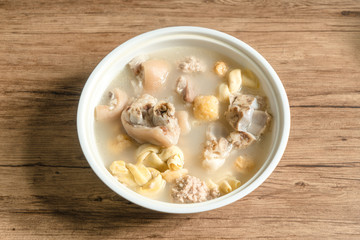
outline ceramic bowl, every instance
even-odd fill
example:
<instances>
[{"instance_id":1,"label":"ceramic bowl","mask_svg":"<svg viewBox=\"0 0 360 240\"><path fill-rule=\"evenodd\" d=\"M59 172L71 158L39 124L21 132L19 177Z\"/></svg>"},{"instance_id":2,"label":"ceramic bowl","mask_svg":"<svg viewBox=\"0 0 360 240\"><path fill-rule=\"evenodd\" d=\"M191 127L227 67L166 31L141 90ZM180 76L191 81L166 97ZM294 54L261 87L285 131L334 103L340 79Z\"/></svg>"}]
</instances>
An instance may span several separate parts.
<instances>
[{"instance_id":1,"label":"ceramic bowl","mask_svg":"<svg viewBox=\"0 0 360 240\"><path fill-rule=\"evenodd\" d=\"M83 152L89 164L98 177L111 189L124 198L136 204L149 209L170 213L192 213L212 210L232 203L242 198L254 190L268 178L279 162L285 150L290 130L290 113L288 99L284 88L277 74L267 61L256 51L250 46L236 38L224 33L214 30L204 28L183 26L185 27L178 27L163 28L142 34L131 39L122 44L107 55L94 70L88 79L82 91L77 114L77 123L78 135ZM111 82L119 73L124 66L135 56L155 51L172 46L197 46L215 50L233 59L243 66L250 69L257 75L270 103L273 116L272 139L272 145L266 160L254 176L240 187L227 195L206 202L187 204L178 204L159 201L150 199L131 190L119 183L108 171L99 153L95 139L94 126L94 108L99 102L104 92Z\"/></svg>"}]
</instances>

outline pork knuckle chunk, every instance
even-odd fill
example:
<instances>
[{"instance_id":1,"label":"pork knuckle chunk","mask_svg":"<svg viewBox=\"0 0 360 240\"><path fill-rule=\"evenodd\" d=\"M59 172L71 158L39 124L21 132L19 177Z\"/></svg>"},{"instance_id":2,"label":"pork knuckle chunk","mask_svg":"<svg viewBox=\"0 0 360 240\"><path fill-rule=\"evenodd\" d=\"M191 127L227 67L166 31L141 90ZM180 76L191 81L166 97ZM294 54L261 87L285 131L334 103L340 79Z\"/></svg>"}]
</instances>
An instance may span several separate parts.
<instances>
[{"instance_id":1,"label":"pork knuckle chunk","mask_svg":"<svg viewBox=\"0 0 360 240\"><path fill-rule=\"evenodd\" d=\"M133 72L134 74L139 80L141 84L146 92L153 92L160 89L165 83L170 70L170 65L166 61L158 59L148 59L148 57L144 55L141 55L134 58L128 63L129 67Z\"/></svg>"},{"instance_id":2,"label":"pork knuckle chunk","mask_svg":"<svg viewBox=\"0 0 360 240\"><path fill-rule=\"evenodd\" d=\"M142 70L142 64L146 61L148 60L148 56L144 55L140 55L134 58L128 63L129 67L133 72L135 76L141 75L140 74Z\"/></svg>"},{"instance_id":3,"label":"pork knuckle chunk","mask_svg":"<svg viewBox=\"0 0 360 240\"><path fill-rule=\"evenodd\" d=\"M109 105L100 105L96 106L95 111L95 119L99 121L107 121L114 120L120 118L122 112L126 104L127 104L128 98L127 94L119 88L116 88L109 92Z\"/></svg>"},{"instance_id":4,"label":"pork knuckle chunk","mask_svg":"<svg viewBox=\"0 0 360 240\"><path fill-rule=\"evenodd\" d=\"M175 108L173 105L173 104L165 102L166 101L158 101L153 108L153 123L158 126L165 125L169 124L172 119L175 115Z\"/></svg>"},{"instance_id":5,"label":"pork knuckle chunk","mask_svg":"<svg viewBox=\"0 0 360 240\"><path fill-rule=\"evenodd\" d=\"M169 73L169 65L166 61L153 59L154 60L149 60L143 63L142 64L141 66L143 81L144 90L149 92L153 92L159 89L165 84L167 77Z\"/></svg>"},{"instance_id":6,"label":"pork knuckle chunk","mask_svg":"<svg viewBox=\"0 0 360 240\"><path fill-rule=\"evenodd\" d=\"M180 129L177 118L175 116L175 107L170 103L159 101L151 95L145 94L135 100L122 112L121 119L122 123L128 135L134 139L139 143L151 143L158 146L169 147L177 144L180 133Z\"/></svg>"},{"instance_id":7,"label":"pork knuckle chunk","mask_svg":"<svg viewBox=\"0 0 360 240\"><path fill-rule=\"evenodd\" d=\"M157 99L150 95L146 94L136 100L124 111L128 113L124 113L127 117L128 116L130 122L134 125L141 125L150 126L151 118L150 120L151 111L153 107L156 103Z\"/></svg>"}]
</instances>

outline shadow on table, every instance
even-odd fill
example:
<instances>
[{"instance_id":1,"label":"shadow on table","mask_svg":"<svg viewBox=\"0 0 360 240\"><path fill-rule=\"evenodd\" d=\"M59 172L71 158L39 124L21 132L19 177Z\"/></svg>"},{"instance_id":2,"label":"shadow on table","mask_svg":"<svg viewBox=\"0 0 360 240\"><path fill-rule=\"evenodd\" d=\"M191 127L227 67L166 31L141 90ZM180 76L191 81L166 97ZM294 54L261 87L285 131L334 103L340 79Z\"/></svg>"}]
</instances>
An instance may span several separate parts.
<instances>
[{"instance_id":1,"label":"shadow on table","mask_svg":"<svg viewBox=\"0 0 360 240\"><path fill-rule=\"evenodd\" d=\"M136 227L152 226L158 227L163 220L181 216L160 213L145 209L131 203L117 195L101 182L89 166L81 151L76 132L76 111L81 89L85 81L83 77L75 77L70 79L62 80L60 84L53 85L49 91L44 93L37 99L35 112L31 118L29 125L32 129L28 140L27 155L40 160L26 169L33 193L31 197L34 201L32 208L40 209L34 213L43 221L48 221L47 227L58 231L71 232L83 231L87 234L95 235L99 234L104 235L120 234L127 231L131 232ZM147 230L141 234L154 235L152 228L143 228Z\"/></svg>"}]
</instances>

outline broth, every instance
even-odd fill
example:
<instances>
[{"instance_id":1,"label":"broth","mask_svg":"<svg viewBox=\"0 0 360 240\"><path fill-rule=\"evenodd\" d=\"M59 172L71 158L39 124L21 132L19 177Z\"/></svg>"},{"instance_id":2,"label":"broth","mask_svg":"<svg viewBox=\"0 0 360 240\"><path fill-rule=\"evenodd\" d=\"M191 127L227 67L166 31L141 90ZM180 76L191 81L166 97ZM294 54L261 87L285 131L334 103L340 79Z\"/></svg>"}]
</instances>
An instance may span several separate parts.
<instances>
[{"instance_id":1,"label":"broth","mask_svg":"<svg viewBox=\"0 0 360 240\"><path fill-rule=\"evenodd\" d=\"M211 179L216 182L227 175L231 175L237 178L243 184L247 181L259 170L269 153L271 142L271 131L267 130L258 140L245 149L238 149L232 150L224 165L214 172L210 172L203 168L202 163L202 155L206 138L206 129L211 122L198 121L194 117L191 104L185 104L181 97L175 91L176 81L182 75L186 75L190 76L197 95L212 95L217 96L217 89L220 83L226 82L226 78L216 75L213 70L214 64L219 61L225 62L230 69L242 68L241 63L238 63L217 52L206 49L180 46L176 48L166 49L149 54L149 59L161 59L167 61L171 65L169 74L166 82L162 89L152 95L159 100L164 100L174 104L176 111L185 110L189 112L189 120L191 124L191 131L186 135L180 135L177 146L183 151L185 162L183 167L189 170L188 174L199 178L202 180ZM113 130L118 126L96 121L95 126L95 132L97 144L105 166L109 168L112 162L118 160L122 160L126 162L136 164L135 153L140 144L133 144L118 154L111 153L108 149L108 140L116 136L119 132ZM107 92L115 88L120 88L127 93L129 97L138 97L135 92L131 82L135 78L133 72L126 65L121 72L111 83L105 92L99 104L108 105L108 97ZM190 56L194 56L202 61L206 67L206 71L199 73L190 73L184 74L178 67L178 62ZM254 160L255 166L249 171L242 173L235 170L234 163L235 159L240 155ZM156 195L147 197L167 202L173 202L170 192L171 185L167 183L165 189ZM220 102L219 120L216 121L221 123L228 132L232 131L231 127L224 117L224 113L229 104ZM261 96L265 96L261 86L257 89L241 88L241 93ZM123 128L119 128L121 133L126 133ZM267 111L270 112L270 107L267 105ZM269 125L266 129L272 129ZM121 125L120 119L118 124Z\"/></svg>"}]
</instances>

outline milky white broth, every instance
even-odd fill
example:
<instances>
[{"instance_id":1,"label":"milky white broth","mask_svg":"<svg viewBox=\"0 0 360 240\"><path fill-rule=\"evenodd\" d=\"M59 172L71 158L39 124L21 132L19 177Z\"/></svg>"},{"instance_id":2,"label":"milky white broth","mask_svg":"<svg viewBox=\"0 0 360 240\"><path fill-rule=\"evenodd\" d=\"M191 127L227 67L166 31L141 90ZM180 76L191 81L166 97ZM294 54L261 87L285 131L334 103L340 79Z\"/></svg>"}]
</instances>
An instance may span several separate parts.
<instances>
[{"instance_id":1,"label":"milky white broth","mask_svg":"<svg viewBox=\"0 0 360 240\"><path fill-rule=\"evenodd\" d=\"M244 149L237 150L233 150L223 166L214 172L209 172L202 167L202 154L206 137L205 133L208 125L213 122L202 122L198 121L193 117L192 104L185 104L181 96L175 92L176 82L179 76L183 75L188 76L194 87L196 95L213 95L217 96L217 87L222 83L228 80L224 77L220 77L214 73L213 68L214 64L218 61L224 61L229 67L229 69L242 68L241 64L234 61L217 52L197 47L182 47L177 47L167 48L148 55L152 59L162 59L168 61L171 66L169 74L166 83L163 88L152 95L158 99L168 101L174 104L176 111L181 110L186 110L189 114L189 118L192 128L189 134L180 136L177 146L183 151L185 161L184 168L188 169L190 175L195 176L203 180L209 178L216 182L226 175L233 175L243 184L251 178L258 170L268 155L271 143L271 125L260 138L260 139ZM136 163L135 154L138 144L134 144L117 155L108 150L108 141L119 133L119 131L114 131L114 126L110 124L95 121L95 134L98 148L105 166L108 168L114 160L122 160L128 163ZM99 104L107 105L109 101L108 92L117 87L125 91L129 97L138 97L135 92L131 82L135 77L132 71L126 65L119 75L113 80L105 92ZM184 73L177 68L179 62L190 56L194 56L206 65L206 71L198 73ZM246 173L240 173L236 171L234 164L235 159L240 155L254 160L255 164L254 168ZM221 123L229 131L223 136L225 137L232 131L230 126L224 116L224 111L228 108L228 103L220 103L220 119L216 121ZM171 197L170 184L167 183L165 189L158 194L151 197L162 201L173 202ZM242 88L241 92L261 96L266 96L260 86L257 90ZM267 106L267 110L271 113L269 106ZM120 133L126 133L122 128ZM120 118L117 124L121 125Z\"/></svg>"}]
</instances>

